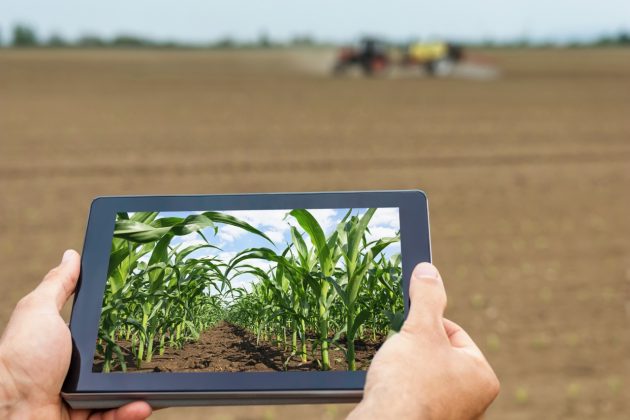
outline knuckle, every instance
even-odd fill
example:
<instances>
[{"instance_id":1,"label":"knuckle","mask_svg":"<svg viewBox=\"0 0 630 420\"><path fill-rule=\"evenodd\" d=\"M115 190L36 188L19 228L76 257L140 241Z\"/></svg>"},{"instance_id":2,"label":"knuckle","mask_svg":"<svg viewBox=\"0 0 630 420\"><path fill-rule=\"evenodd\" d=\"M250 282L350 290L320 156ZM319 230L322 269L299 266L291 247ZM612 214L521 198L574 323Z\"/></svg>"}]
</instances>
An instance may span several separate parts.
<instances>
[{"instance_id":1,"label":"knuckle","mask_svg":"<svg viewBox=\"0 0 630 420\"><path fill-rule=\"evenodd\" d=\"M498 378L494 372L492 372L492 373L489 386L493 399L500 393L501 386L500 382Z\"/></svg>"},{"instance_id":2,"label":"knuckle","mask_svg":"<svg viewBox=\"0 0 630 420\"><path fill-rule=\"evenodd\" d=\"M52 281L56 282L60 282L67 291L68 285L72 283L72 276L67 270L63 270L57 267L50 270L44 278L44 281L48 282Z\"/></svg>"},{"instance_id":3,"label":"knuckle","mask_svg":"<svg viewBox=\"0 0 630 420\"><path fill-rule=\"evenodd\" d=\"M493 400L496 398L500 391L500 386L501 388L500 382L497 376L490 366L488 364L487 368L487 372L485 376L485 381L484 387L487 392L489 397Z\"/></svg>"},{"instance_id":4,"label":"knuckle","mask_svg":"<svg viewBox=\"0 0 630 420\"><path fill-rule=\"evenodd\" d=\"M66 271L60 272L58 276L57 275L58 281L60 281L63 287L64 291L69 292L70 286L73 282L73 280L72 276L69 272Z\"/></svg>"},{"instance_id":5,"label":"knuckle","mask_svg":"<svg viewBox=\"0 0 630 420\"><path fill-rule=\"evenodd\" d=\"M409 337L412 337L420 343L423 343L423 345L436 346L443 344L444 342L443 338L437 328L435 328L432 322L428 320L408 320L403 325L401 329L402 333Z\"/></svg>"},{"instance_id":6,"label":"knuckle","mask_svg":"<svg viewBox=\"0 0 630 420\"><path fill-rule=\"evenodd\" d=\"M18 301L16 305L16 310L26 310L31 308L37 304L36 300L38 299L32 294L34 293L29 293Z\"/></svg>"},{"instance_id":7,"label":"knuckle","mask_svg":"<svg viewBox=\"0 0 630 420\"><path fill-rule=\"evenodd\" d=\"M401 332L403 332L407 334L414 335L418 334L422 328L422 326L414 319L410 319L408 318L403 324L401 328Z\"/></svg>"},{"instance_id":8,"label":"knuckle","mask_svg":"<svg viewBox=\"0 0 630 420\"><path fill-rule=\"evenodd\" d=\"M494 400L500 392L501 384L496 374L486 359L482 356L474 358L474 363L472 368L479 381L478 384L490 401Z\"/></svg>"},{"instance_id":9,"label":"knuckle","mask_svg":"<svg viewBox=\"0 0 630 420\"><path fill-rule=\"evenodd\" d=\"M44 276L44 281L48 281L53 280L60 276L62 272L61 271L59 267L56 267L52 269Z\"/></svg>"}]
</instances>

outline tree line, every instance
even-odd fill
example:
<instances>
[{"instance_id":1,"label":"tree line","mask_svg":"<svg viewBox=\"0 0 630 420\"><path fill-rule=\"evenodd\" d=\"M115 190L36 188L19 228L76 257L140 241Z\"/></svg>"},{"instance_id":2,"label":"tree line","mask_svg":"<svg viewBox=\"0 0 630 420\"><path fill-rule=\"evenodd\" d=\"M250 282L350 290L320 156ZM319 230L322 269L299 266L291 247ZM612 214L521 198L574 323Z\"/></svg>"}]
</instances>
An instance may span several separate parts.
<instances>
[{"instance_id":1,"label":"tree line","mask_svg":"<svg viewBox=\"0 0 630 420\"><path fill-rule=\"evenodd\" d=\"M330 45L319 41L307 35L297 35L288 41L282 42L272 39L266 32L262 32L256 40L244 41L229 37L225 37L214 41L203 43L194 43L169 40L162 41L130 34L122 34L111 37L104 37L93 34L85 34L76 39L70 39L56 33L46 37L40 36L35 28L29 25L16 24L11 31L11 38L6 45L0 37L0 46L6 46L18 48L40 47L57 48L171 48L216 48L223 49L256 48L301 47L313 47Z\"/></svg>"},{"instance_id":2,"label":"tree line","mask_svg":"<svg viewBox=\"0 0 630 420\"><path fill-rule=\"evenodd\" d=\"M293 47L327 47L334 46L338 43L320 40L308 35L297 35L287 41L274 40L268 33L262 32L256 40L246 41L230 37L223 38L203 43L193 43L170 40L162 41L140 36L128 34L122 34L111 37L104 37L93 34L87 34L75 39L69 39L57 33L46 37L40 36L34 27L24 24L17 24L12 28L10 40L5 43L0 34L0 46L19 48L39 47L58 48L178 48L197 49L201 48L232 49L255 49ZM606 34L587 40L560 42L551 40L547 41L536 41L525 38L502 41L497 41L490 39L477 42L456 42L467 47L490 48L540 48L561 46L570 48L630 46L630 30L621 30L615 33ZM392 45L405 44L405 42L391 42Z\"/></svg>"}]
</instances>

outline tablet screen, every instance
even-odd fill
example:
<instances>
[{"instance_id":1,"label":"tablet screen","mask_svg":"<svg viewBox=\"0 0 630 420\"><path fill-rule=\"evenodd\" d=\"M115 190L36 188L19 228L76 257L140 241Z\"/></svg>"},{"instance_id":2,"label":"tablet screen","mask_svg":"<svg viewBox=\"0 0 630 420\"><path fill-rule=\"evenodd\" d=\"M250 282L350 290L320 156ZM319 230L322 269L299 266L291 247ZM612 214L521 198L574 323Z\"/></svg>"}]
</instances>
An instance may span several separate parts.
<instances>
[{"instance_id":1,"label":"tablet screen","mask_svg":"<svg viewBox=\"0 0 630 420\"><path fill-rule=\"evenodd\" d=\"M400 328L404 317L399 208L340 209L309 209L117 213L92 370L98 372L219 372L365 370L377 350L388 336Z\"/></svg>"}]
</instances>

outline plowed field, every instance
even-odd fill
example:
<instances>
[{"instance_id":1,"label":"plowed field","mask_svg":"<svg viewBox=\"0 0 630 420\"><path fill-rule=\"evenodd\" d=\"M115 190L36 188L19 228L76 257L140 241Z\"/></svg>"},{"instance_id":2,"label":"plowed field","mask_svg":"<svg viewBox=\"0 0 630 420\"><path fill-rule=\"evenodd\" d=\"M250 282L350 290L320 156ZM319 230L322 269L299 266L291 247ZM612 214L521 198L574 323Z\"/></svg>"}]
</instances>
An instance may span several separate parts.
<instances>
[{"instance_id":1,"label":"plowed field","mask_svg":"<svg viewBox=\"0 0 630 420\"><path fill-rule=\"evenodd\" d=\"M430 198L434 258L443 275L449 295L448 316L464 326L482 347L502 382L502 393L489 413L488 419L624 419L630 410L630 164L630 51L612 50L519 50L486 52L501 70L501 77L491 80L406 78L402 79L338 79L305 69L305 52L109 51L0 50L0 326L4 325L15 302L35 285L67 247L81 247L89 203L97 195L387 189L422 188ZM193 418L249 419L258 418L342 418L350 406L260 407L167 409L156 413L155 419Z\"/></svg>"}]
</instances>

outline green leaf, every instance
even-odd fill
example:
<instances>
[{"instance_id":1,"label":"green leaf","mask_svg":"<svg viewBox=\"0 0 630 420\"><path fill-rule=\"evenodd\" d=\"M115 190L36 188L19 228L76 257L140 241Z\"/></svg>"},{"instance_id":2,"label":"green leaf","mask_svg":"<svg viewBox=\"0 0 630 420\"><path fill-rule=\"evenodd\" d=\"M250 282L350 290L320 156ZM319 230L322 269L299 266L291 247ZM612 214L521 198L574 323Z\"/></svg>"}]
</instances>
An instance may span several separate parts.
<instances>
[{"instance_id":1,"label":"green leaf","mask_svg":"<svg viewBox=\"0 0 630 420\"><path fill-rule=\"evenodd\" d=\"M250 259L257 259L273 261L283 264L286 260L282 257L277 255L274 251L268 248L250 248L242 251L235 256L229 263L225 275L227 277L229 272L233 270L240 262Z\"/></svg>"},{"instance_id":2,"label":"green leaf","mask_svg":"<svg viewBox=\"0 0 630 420\"><path fill-rule=\"evenodd\" d=\"M290 215L294 217L310 237L313 244L319 251L326 247L326 239L323 231L320 225L310 212L304 209L295 209L290 212Z\"/></svg>"},{"instance_id":3,"label":"green leaf","mask_svg":"<svg viewBox=\"0 0 630 420\"><path fill-rule=\"evenodd\" d=\"M331 275L334 267L331 260L330 255L331 254L323 230L311 213L304 209L293 209L290 213L309 236L313 245L315 246L322 271L325 277Z\"/></svg>"},{"instance_id":4,"label":"green leaf","mask_svg":"<svg viewBox=\"0 0 630 420\"><path fill-rule=\"evenodd\" d=\"M356 333L360 326L365 323L366 320L370 317L371 313L370 309L365 309L359 313L356 318L355 318L350 331L348 331L348 339L351 340L356 336Z\"/></svg>"},{"instance_id":5,"label":"green leaf","mask_svg":"<svg viewBox=\"0 0 630 420\"><path fill-rule=\"evenodd\" d=\"M155 246L149 260L148 265L151 266L160 262L166 264L168 263L168 247L173 237L172 235L164 235L158 242Z\"/></svg>"},{"instance_id":6,"label":"green leaf","mask_svg":"<svg viewBox=\"0 0 630 420\"><path fill-rule=\"evenodd\" d=\"M131 318L127 318L123 323L123 324L132 326L138 333L140 333L143 338L143 340L146 339L147 333L146 335L146 331L140 322L136 320Z\"/></svg>"},{"instance_id":7,"label":"green leaf","mask_svg":"<svg viewBox=\"0 0 630 420\"><path fill-rule=\"evenodd\" d=\"M192 215L188 216L180 223L173 225L170 230L170 233L174 235L181 236L187 235L207 228L214 228L216 232L216 228L213 221L204 215L202 214L200 215Z\"/></svg>"},{"instance_id":8,"label":"green leaf","mask_svg":"<svg viewBox=\"0 0 630 420\"><path fill-rule=\"evenodd\" d=\"M348 236L348 253L347 251L348 258L350 262L356 261L358 254L360 245L365 233L365 231L372 217L376 210L375 208L369 208L357 223L353 223Z\"/></svg>"},{"instance_id":9,"label":"green leaf","mask_svg":"<svg viewBox=\"0 0 630 420\"><path fill-rule=\"evenodd\" d=\"M301 235L295 227L291 225L291 235L293 244L295 244L302 265L306 265L308 257L308 249Z\"/></svg>"},{"instance_id":10,"label":"green leaf","mask_svg":"<svg viewBox=\"0 0 630 420\"><path fill-rule=\"evenodd\" d=\"M131 220L147 224L150 224L158 216L159 212L135 212L130 219Z\"/></svg>"},{"instance_id":11,"label":"green leaf","mask_svg":"<svg viewBox=\"0 0 630 420\"><path fill-rule=\"evenodd\" d=\"M219 247L208 244L200 244L196 245L192 245L187 247L183 249L178 250L176 253L176 263L181 263L184 259L187 256L196 251L200 249L207 248L212 248L220 250L220 248Z\"/></svg>"},{"instance_id":12,"label":"green leaf","mask_svg":"<svg viewBox=\"0 0 630 420\"><path fill-rule=\"evenodd\" d=\"M246 222L224 213L209 211L202 214L209 219L217 223L221 223L238 227L247 231L255 234L264 238L274 245L274 242L266 235L261 231L252 226Z\"/></svg>"},{"instance_id":13,"label":"green leaf","mask_svg":"<svg viewBox=\"0 0 630 420\"><path fill-rule=\"evenodd\" d=\"M372 247L371 250L372 254L375 258L388 246L394 243L396 243L400 241L400 237L398 236L394 236L396 237L383 238L379 239Z\"/></svg>"},{"instance_id":14,"label":"green leaf","mask_svg":"<svg viewBox=\"0 0 630 420\"><path fill-rule=\"evenodd\" d=\"M118 267L124 259L128 257L129 253L129 248L122 248L111 252L108 269L108 277L111 277L113 273Z\"/></svg>"},{"instance_id":15,"label":"green leaf","mask_svg":"<svg viewBox=\"0 0 630 420\"><path fill-rule=\"evenodd\" d=\"M116 342L111 339L106 335L99 335L99 338L106 342L108 347L116 354L118 362L120 363L122 372L126 372L127 368L124 355L121 349Z\"/></svg>"},{"instance_id":16,"label":"green leaf","mask_svg":"<svg viewBox=\"0 0 630 420\"><path fill-rule=\"evenodd\" d=\"M391 330L397 332L401 329L404 322L404 313L402 312L395 312L395 313L388 310L385 310L384 314L385 314L389 321L390 327Z\"/></svg>"},{"instance_id":17,"label":"green leaf","mask_svg":"<svg viewBox=\"0 0 630 420\"><path fill-rule=\"evenodd\" d=\"M151 225L156 228L171 227L182 223L185 219L180 217L162 217L160 218L155 220Z\"/></svg>"},{"instance_id":18,"label":"green leaf","mask_svg":"<svg viewBox=\"0 0 630 420\"><path fill-rule=\"evenodd\" d=\"M333 277L326 277L326 280L333 285L337 293L341 298L343 302L346 307L349 305L349 301L347 292L341 286Z\"/></svg>"},{"instance_id":19,"label":"green leaf","mask_svg":"<svg viewBox=\"0 0 630 420\"><path fill-rule=\"evenodd\" d=\"M142 243L153 242L158 240L171 229L168 227L160 228L156 228L150 225L131 220L119 220L115 222L114 237L124 239L133 242Z\"/></svg>"}]
</instances>

